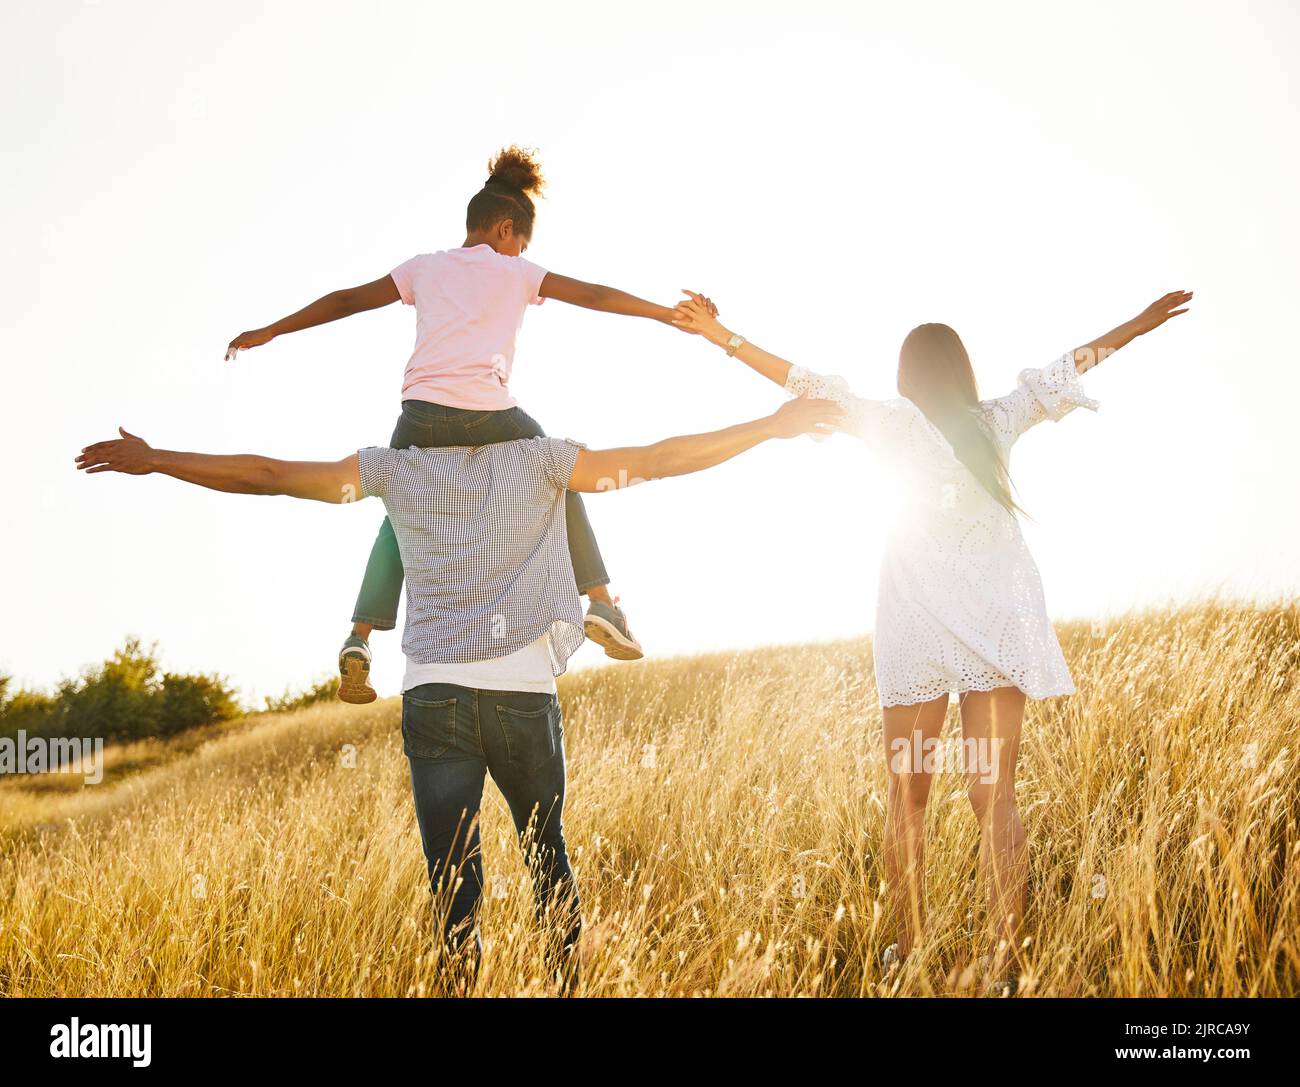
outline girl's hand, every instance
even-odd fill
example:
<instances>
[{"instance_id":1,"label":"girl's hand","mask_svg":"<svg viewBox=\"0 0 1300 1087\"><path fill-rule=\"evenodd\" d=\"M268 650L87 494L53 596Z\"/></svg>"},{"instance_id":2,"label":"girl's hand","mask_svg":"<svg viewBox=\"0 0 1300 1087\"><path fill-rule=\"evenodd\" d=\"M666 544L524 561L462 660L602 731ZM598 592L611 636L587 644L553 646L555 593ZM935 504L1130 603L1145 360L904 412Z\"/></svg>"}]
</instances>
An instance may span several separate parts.
<instances>
[{"instance_id":1,"label":"girl's hand","mask_svg":"<svg viewBox=\"0 0 1300 1087\"><path fill-rule=\"evenodd\" d=\"M688 333L702 335L713 343L722 344L729 338L729 334L717 319L717 308L706 296L684 289L687 299L678 303L672 323L677 327Z\"/></svg>"},{"instance_id":2,"label":"girl's hand","mask_svg":"<svg viewBox=\"0 0 1300 1087\"><path fill-rule=\"evenodd\" d=\"M225 357L225 361L233 361L238 351L266 344L275 338L275 334L264 329L242 332L230 342Z\"/></svg>"},{"instance_id":3,"label":"girl's hand","mask_svg":"<svg viewBox=\"0 0 1300 1087\"><path fill-rule=\"evenodd\" d=\"M1137 336L1153 330L1175 316L1187 312L1187 303L1192 299L1192 292L1176 291L1168 294L1150 305L1130 323Z\"/></svg>"}]
</instances>

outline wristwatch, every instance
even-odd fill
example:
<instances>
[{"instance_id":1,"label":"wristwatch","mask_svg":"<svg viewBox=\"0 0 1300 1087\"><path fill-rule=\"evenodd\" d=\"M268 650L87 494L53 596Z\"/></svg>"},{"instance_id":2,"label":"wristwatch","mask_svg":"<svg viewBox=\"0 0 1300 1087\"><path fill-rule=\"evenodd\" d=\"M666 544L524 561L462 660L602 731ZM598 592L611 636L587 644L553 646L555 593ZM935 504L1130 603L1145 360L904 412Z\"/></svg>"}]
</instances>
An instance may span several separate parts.
<instances>
[{"instance_id":1,"label":"wristwatch","mask_svg":"<svg viewBox=\"0 0 1300 1087\"><path fill-rule=\"evenodd\" d=\"M745 338L737 334L732 334L725 344L726 354L733 357L739 349L747 342Z\"/></svg>"}]
</instances>

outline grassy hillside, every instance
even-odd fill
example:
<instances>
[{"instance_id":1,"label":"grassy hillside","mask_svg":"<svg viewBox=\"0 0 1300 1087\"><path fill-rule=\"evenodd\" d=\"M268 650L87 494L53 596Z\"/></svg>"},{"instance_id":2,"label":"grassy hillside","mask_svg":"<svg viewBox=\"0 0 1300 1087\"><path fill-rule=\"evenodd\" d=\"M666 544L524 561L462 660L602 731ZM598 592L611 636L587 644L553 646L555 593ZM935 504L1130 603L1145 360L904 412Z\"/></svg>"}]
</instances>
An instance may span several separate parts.
<instances>
[{"instance_id":1,"label":"grassy hillside","mask_svg":"<svg viewBox=\"0 0 1300 1087\"><path fill-rule=\"evenodd\" d=\"M931 794L928 882L932 936L903 976L883 985L876 964L891 935L881 909L879 851L885 786L869 643L857 641L607 667L562 681L570 781L566 824L585 914L583 992L594 995L939 994L966 991L977 954L976 830L961 780L945 776ZM82 788L76 778L0 781L0 993L11 995L405 995L432 988L430 912L400 739L397 699L362 708L327 704L113 753L104 785ZM1030 706L1022 757L1021 809L1031 845L1030 993L1057 995L1295 995L1300 992L1300 773L1300 609L1203 608L1060 630L1080 695ZM483 832L487 881L480 994L544 992L528 887L504 803L489 785Z\"/></svg>"}]
</instances>

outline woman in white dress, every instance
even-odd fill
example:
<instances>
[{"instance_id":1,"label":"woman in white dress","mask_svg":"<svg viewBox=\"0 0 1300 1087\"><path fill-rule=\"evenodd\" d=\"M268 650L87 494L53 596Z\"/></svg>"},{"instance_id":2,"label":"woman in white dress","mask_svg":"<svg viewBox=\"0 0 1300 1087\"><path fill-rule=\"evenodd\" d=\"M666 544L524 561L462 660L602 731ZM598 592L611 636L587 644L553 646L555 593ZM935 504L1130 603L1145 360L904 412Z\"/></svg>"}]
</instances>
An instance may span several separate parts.
<instances>
[{"instance_id":1,"label":"woman in white dress","mask_svg":"<svg viewBox=\"0 0 1300 1087\"><path fill-rule=\"evenodd\" d=\"M1024 370L1011 394L981 402L966 350L956 333L946 325L926 324L914 329L902 344L897 379L900 398L880 401L856 398L843 378L823 376L771 355L722 326L695 294L679 305L678 326L702 335L795 396L832 399L846 409L842 429L862 439L900 478L903 506L886 548L880 573L874 651L889 779L883 862L896 913L897 941L887 953L887 962L904 959L921 935L924 922L923 876L924 816L934 763L923 755L936 749L951 694L958 694L965 754L981 753L984 769L966 760L969 796L981 829L981 864L998 951L992 963L994 987L1013 990L1018 971L1018 928L1023 916L1027 873L1025 835L1015 803L1014 780L1025 700L1073 694L1074 686L1045 609L1041 579L1020 533L1007 467L1010 448L1021 434L1044 419L1058 420L1077 407L1097 408L1081 387L1078 376L1135 338L1183 312L1192 294L1179 291L1165 296L1128 322L1038 370Z\"/></svg>"}]
</instances>

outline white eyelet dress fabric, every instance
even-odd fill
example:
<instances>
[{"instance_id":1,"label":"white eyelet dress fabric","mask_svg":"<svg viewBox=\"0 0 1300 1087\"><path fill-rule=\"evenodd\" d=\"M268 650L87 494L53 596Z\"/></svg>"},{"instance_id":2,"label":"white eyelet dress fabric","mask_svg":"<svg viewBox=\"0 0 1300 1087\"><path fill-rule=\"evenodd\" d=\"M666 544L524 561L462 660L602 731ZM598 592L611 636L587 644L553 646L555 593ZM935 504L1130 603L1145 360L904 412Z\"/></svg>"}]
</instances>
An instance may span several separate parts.
<instances>
[{"instance_id":1,"label":"white eyelet dress fabric","mask_svg":"<svg viewBox=\"0 0 1300 1087\"><path fill-rule=\"evenodd\" d=\"M1024 542L1016 518L991 497L954 453L946 438L909 399L877 401L855 398L844 379L791 367L785 387L790 396L837 400L847 411L846 430L862 439L899 479L902 505L887 543L880 572L874 645L876 679L882 706L912 705L950 693L1015 686L1036 700L1076 691L1046 611L1040 574ZM1003 397L982 402L977 411L1005 458L1019 435L1045 419L1059 420L1078 406L1096 410L1099 404L1084 395L1071 353L1043 368L1021 372L1016 390Z\"/></svg>"}]
</instances>

